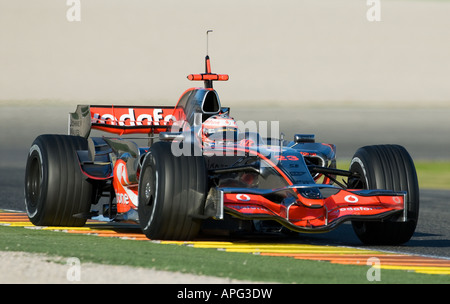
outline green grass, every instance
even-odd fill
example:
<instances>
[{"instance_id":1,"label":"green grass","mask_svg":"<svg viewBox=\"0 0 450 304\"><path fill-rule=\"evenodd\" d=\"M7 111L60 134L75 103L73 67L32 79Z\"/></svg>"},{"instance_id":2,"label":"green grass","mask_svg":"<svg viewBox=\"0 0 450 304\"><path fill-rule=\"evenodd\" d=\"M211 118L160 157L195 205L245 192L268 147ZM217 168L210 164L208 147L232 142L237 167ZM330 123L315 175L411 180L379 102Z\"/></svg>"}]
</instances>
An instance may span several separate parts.
<instances>
[{"instance_id":1,"label":"green grass","mask_svg":"<svg viewBox=\"0 0 450 304\"><path fill-rule=\"evenodd\" d=\"M415 161L416 172L418 176L419 184L420 189L450 189L450 162L446 161ZM350 164L350 161L339 161L336 166L340 169L347 170Z\"/></svg>"},{"instance_id":2,"label":"green grass","mask_svg":"<svg viewBox=\"0 0 450 304\"><path fill-rule=\"evenodd\" d=\"M82 235L75 235L59 232L26 229L19 227L0 227L0 251L22 251L46 254L50 256L69 257L76 257L85 262L153 268L159 270L174 271L246 280L286 283L355 283L359 284L370 283L365 277L370 266L337 265L326 262L297 260L292 258L284 257L269 257L244 253L234 253L219 251L215 249L204 249L175 245L166 245L143 241L138 241ZM382 270L380 283L409 283L413 284L436 283L450 283L450 276L421 274L399 270Z\"/></svg>"},{"instance_id":3,"label":"green grass","mask_svg":"<svg viewBox=\"0 0 450 304\"><path fill-rule=\"evenodd\" d=\"M415 162L416 170L418 175L419 183L420 188L435 189L450 189L450 162L439 161L433 162L423 162L419 161Z\"/></svg>"}]
</instances>

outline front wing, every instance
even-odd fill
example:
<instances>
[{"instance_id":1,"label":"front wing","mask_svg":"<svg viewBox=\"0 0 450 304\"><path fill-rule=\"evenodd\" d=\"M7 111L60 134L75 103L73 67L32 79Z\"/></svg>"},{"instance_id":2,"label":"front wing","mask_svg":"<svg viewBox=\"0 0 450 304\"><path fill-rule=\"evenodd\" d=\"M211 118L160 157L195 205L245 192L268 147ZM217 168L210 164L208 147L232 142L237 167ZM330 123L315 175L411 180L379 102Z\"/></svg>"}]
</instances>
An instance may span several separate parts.
<instances>
[{"instance_id":1,"label":"front wing","mask_svg":"<svg viewBox=\"0 0 450 304\"><path fill-rule=\"evenodd\" d=\"M270 190L249 188L217 188L218 211L216 218L222 218L224 212L243 219L275 220L292 230L300 232L327 232L337 227L340 223L350 220L366 221L387 219L397 214L396 221L406 221L406 192L399 192L384 190L345 190L329 185L296 185L283 188ZM325 198L317 198L313 199L303 197L298 190L318 189L316 188L327 188L335 193ZM275 195L283 199L274 201Z\"/></svg>"}]
</instances>

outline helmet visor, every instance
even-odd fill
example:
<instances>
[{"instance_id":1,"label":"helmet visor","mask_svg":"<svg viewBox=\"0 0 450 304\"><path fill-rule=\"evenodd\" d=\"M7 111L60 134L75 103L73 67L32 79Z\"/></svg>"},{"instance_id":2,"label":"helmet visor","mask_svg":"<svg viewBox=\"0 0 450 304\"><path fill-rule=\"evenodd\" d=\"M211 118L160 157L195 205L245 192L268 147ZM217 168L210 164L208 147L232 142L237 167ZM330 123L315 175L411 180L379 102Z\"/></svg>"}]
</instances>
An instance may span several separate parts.
<instances>
[{"instance_id":1,"label":"helmet visor","mask_svg":"<svg viewBox=\"0 0 450 304\"><path fill-rule=\"evenodd\" d=\"M237 128L229 127L219 127L221 128L208 129L204 129L203 133L208 140L219 142L222 141L237 141L237 138L238 132Z\"/></svg>"}]
</instances>

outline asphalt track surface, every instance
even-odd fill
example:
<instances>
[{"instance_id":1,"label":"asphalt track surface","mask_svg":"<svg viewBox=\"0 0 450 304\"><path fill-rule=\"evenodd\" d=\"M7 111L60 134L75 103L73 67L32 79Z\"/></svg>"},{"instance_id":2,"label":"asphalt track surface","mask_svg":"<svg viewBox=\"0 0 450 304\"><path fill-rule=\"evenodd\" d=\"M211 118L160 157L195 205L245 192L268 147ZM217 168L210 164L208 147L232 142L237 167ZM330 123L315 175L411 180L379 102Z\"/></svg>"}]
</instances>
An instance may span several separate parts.
<instances>
[{"instance_id":1,"label":"asphalt track surface","mask_svg":"<svg viewBox=\"0 0 450 304\"><path fill-rule=\"evenodd\" d=\"M338 157L350 158L356 147L367 144L398 143L407 147L415 158L423 158L427 155L434 159L447 159L447 150L448 140L444 140L449 134L447 128L436 128L436 118L447 115L449 110L437 110L424 117L421 127L415 127L414 123L407 124L409 118L423 114L423 109L372 110L368 109L340 111L338 116L334 110L306 109L299 111L299 115L283 109L264 110L255 120L279 119L282 127L287 125L286 138L303 126L309 134L315 128L322 137L333 138L338 147ZM36 136L45 133L66 133L67 119L66 114L73 108L64 106L46 107L42 105L38 107L28 107L28 113L19 107L2 107L1 133L0 194L0 209L24 211L23 187L26 158L29 147ZM325 234L302 234L284 241L308 244L350 246L403 253L450 258L450 212L448 207L450 196L450 190L435 190L421 189L421 208L418 226L414 235L409 242L401 246L378 246L364 247L355 235L350 224L343 224L333 231ZM372 130L374 124L367 120L367 124L358 128L347 122L363 119L364 115L377 118L377 125L390 124L390 118L396 116L396 122L404 126L391 133L379 132L380 128ZM237 119L247 120L253 111L248 109L239 109L233 112ZM19 112L26 117L22 124L23 128L13 130L7 127L12 125ZM37 110L43 115L35 115ZM415 130L413 136L410 135L411 130ZM434 134L431 139L427 134ZM336 129L335 125L340 127L340 131ZM273 241L269 236L267 242ZM317 119L319 114L322 120Z\"/></svg>"}]
</instances>

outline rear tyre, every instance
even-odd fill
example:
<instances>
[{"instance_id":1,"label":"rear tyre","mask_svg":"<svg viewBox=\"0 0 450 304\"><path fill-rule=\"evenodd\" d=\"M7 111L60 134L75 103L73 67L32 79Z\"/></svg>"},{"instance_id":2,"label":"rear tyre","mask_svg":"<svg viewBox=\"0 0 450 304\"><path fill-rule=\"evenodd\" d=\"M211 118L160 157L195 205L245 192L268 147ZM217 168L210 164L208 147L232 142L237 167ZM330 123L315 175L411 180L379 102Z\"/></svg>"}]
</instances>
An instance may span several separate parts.
<instances>
[{"instance_id":1,"label":"rear tyre","mask_svg":"<svg viewBox=\"0 0 450 304\"><path fill-rule=\"evenodd\" d=\"M87 219L77 218L73 216L78 213L89 213L91 204L93 188L91 184L81 171L80 166L76 152L78 150L87 150L87 143L86 139L77 136L59 135L41 135L36 138L29 151L26 168L25 177L25 200L26 210L29 218L32 223L39 226L83 226Z\"/></svg>"},{"instance_id":2,"label":"rear tyre","mask_svg":"<svg viewBox=\"0 0 450 304\"><path fill-rule=\"evenodd\" d=\"M395 218L381 222L371 222L353 221L352 224L354 230L359 239L365 244L369 244L373 245L377 244L396 245L402 244L410 240L415 230L417 224L419 211L419 187L415 167L412 159L406 149L398 145L376 145L374 146L366 146L357 150L351 162L350 171L355 172L359 174L359 178L349 178L349 188L356 189L383 189L397 191L406 191L407 217L407 222L397 222Z\"/></svg>"},{"instance_id":3,"label":"rear tyre","mask_svg":"<svg viewBox=\"0 0 450 304\"><path fill-rule=\"evenodd\" d=\"M201 222L197 217L203 213L207 190L207 170L203 156L173 156L170 142L158 142L154 143L145 157L141 168L138 193L139 197L138 212L140 225L145 235L150 239L183 240L193 239L199 233Z\"/></svg>"}]
</instances>

